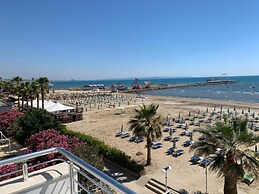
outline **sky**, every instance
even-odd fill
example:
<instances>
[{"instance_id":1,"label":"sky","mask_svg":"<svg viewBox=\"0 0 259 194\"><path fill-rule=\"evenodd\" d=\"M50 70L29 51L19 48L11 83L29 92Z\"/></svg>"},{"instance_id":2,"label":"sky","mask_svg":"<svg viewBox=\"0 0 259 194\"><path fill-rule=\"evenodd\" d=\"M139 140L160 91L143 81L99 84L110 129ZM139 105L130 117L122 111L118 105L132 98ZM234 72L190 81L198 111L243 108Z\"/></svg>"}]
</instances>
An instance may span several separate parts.
<instances>
[{"instance_id":1,"label":"sky","mask_svg":"<svg viewBox=\"0 0 259 194\"><path fill-rule=\"evenodd\" d=\"M64 80L75 79L80 80L125 78L130 77L159 77L218 76L224 73L230 75L259 75L259 0L253 0L43 0L0 0L0 76L6 78L18 76L28 78L46 76L52 80Z\"/></svg>"}]
</instances>

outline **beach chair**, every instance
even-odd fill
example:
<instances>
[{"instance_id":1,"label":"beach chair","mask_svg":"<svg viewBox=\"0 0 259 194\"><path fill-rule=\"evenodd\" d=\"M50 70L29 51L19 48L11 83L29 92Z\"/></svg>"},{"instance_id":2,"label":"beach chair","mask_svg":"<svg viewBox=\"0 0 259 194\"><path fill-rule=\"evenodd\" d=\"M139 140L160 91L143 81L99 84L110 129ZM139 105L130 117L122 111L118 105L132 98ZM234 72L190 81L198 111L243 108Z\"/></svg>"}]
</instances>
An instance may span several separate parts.
<instances>
[{"instance_id":1,"label":"beach chair","mask_svg":"<svg viewBox=\"0 0 259 194\"><path fill-rule=\"evenodd\" d=\"M255 178L253 174L249 173L245 173L243 180L243 182L247 184L248 185L249 185L253 182Z\"/></svg>"}]
</instances>

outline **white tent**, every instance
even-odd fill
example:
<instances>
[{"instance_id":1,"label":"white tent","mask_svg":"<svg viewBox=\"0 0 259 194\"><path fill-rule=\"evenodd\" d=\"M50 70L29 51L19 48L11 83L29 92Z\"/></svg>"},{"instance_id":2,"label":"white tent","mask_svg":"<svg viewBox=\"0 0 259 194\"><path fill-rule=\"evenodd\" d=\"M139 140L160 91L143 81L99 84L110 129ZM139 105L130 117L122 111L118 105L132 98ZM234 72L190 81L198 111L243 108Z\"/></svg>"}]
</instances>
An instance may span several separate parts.
<instances>
[{"instance_id":1,"label":"white tent","mask_svg":"<svg viewBox=\"0 0 259 194\"><path fill-rule=\"evenodd\" d=\"M55 103L53 106L46 108L45 109L49 112L53 112L51 113L61 111L71 110L75 108L69 106L63 105L58 102L59 103Z\"/></svg>"},{"instance_id":2,"label":"white tent","mask_svg":"<svg viewBox=\"0 0 259 194\"><path fill-rule=\"evenodd\" d=\"M47 108L52 106L56 104L56 103L50 100L44 100L44 109L48 109ZM33 100L33 107L36 108L37 108L37 100L35 100L37 99ZM42 108L42 100L39 100L39 108ZM31 104L30 100L28 103L28 106L32 105ZM19 102L22 103L22 101ZM26 102L23 103L26 104Z\"/></svg>"},{"instance_id":3,"label":"white tent","mask_svg":"<svg viewBox=\"0 0 259 194\"><path fill-rule=\"evenodd\" d=\"M53 112L51 113L61 111L71 110L75 108L61 104L58 102L56 103L50 100L44 100L44 109L48 111L49 112ZM33 107L36 108L37 108L37 100L35 100L37 99L33 100ZM39 108L42 108L42 102L43 101L39 100ZM28 106L30 106L30 100L28 103Z\"/></svg>"}]
</instances>

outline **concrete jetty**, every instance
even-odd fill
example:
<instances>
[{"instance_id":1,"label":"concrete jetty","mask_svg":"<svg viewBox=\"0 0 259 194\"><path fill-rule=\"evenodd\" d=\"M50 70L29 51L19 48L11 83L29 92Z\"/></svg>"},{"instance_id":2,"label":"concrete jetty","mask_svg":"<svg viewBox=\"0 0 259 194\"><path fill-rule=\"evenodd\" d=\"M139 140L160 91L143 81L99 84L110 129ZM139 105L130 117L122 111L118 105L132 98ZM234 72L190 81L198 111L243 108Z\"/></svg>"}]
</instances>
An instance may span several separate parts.
<instances>
[{"instance_id":1,"label":"concrete jetty","mask_svg":"<svg viewBox=\"0 0 259 194\"><path fill-rule=\"evenodd\" d=\"M214 80L216 81L198 82L194 83L178 84L155 84L148 86L150 87L141 86L138 88L130 88L126 91L129 93L140 92L144 91L157 90L166 89L179 88L192 87L205 86L222 85L233 84L238 82L231 80Z\"/></svg>"}]
</instances>

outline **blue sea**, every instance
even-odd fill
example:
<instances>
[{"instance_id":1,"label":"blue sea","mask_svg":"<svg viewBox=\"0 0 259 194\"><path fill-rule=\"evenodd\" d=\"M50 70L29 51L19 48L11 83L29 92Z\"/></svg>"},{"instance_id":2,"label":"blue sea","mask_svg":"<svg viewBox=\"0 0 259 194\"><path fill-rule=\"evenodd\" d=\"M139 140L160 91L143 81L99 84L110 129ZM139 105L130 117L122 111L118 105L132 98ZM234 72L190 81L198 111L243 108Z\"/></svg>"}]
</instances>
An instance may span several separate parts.
<instances>
[{"instance_id":1,"label":"blue sea","mask_svg":"<svg viewBox=\"0 0 259 194\"><path fill-rule=\"evenodd\" d=\"M196 87L180 88L170 89L156 90L144 92L145 95L168 96L180 97L195 98L202 98L222 100L233 101L250 102L255 103L259 103L259 76L237 76L233 77L228 77L228 79L236 81L238 83L227 85L204 86ZM134 80L134 79L126 79L124 80L101 80L79 81L50 81L54 85L52 89L59 89L80 88L87 84L104 84L108 87L112 87L110 86L117 83L121 83L127 86L131 86ZM142 85L144 81L150 81L154 84L174 84L187 83L206 82L208 78L204 77L190 77L186 78L162 78L138 79ZM221 78L213 78L216 79L223 79Z\"/></svg>"}]
</instances>

